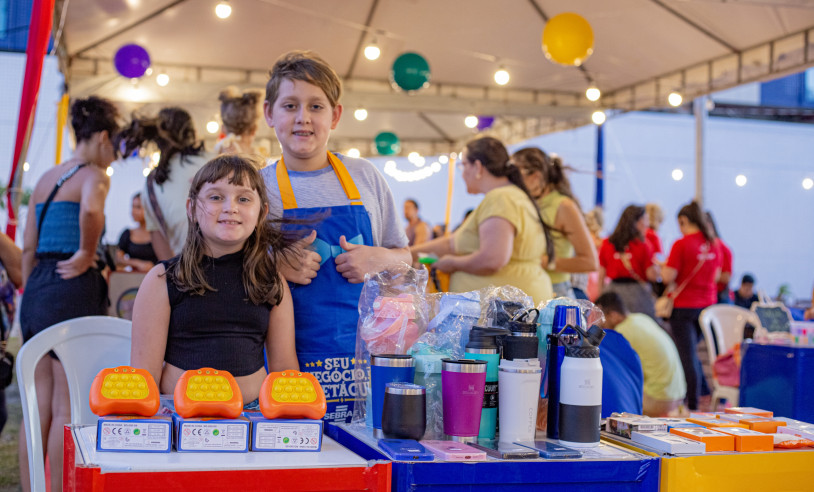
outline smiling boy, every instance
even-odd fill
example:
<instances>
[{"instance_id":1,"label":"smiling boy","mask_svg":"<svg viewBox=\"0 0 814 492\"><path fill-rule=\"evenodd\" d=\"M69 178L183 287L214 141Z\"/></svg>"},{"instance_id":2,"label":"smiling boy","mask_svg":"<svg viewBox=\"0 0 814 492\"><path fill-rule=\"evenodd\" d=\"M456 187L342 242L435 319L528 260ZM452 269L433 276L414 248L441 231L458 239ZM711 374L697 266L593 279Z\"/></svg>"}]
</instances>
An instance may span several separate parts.
<instances>
[{"instance_id":1,"label":"smiling boy","mask_svg":"<svg viewBox=\"0 0 814 492\"><path fill-rule=\"evenodd\" d=\"M326 419L332 421L350 421L354 401L364 400L364 396L354 384L352 374L358 316L358 303L365 274L377 272L399 262L410 263L411 258L392 194L385 180L370 162L328 152L328 138L340 119L343 107L339 104L341 83L335 71L314 52L294 51L281 56L273 67L267 84L264 111L266 121L275 131L283 151L283 159L261 171L267 185L271 216L312 221L302 233L298 257L280 269L290 283L294 303L297 352L301 369L315 374L322 384L329 406Z\"/></svg>"}]
</instances>

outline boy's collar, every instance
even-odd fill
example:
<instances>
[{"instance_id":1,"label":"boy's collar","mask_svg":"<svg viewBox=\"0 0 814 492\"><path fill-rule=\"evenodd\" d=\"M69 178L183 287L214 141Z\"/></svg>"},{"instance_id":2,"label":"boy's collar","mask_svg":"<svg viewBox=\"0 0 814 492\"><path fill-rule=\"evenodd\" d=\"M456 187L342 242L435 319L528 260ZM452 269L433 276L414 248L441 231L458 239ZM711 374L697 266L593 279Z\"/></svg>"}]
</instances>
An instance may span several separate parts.
<instances>
[{"instance_id":1,"label":"boy's collar","mask_svg":"<svg viewBox=\"0 0 814 492\"><path fill-rule=\"evenodd\" d=\"M283 161L287 169L291 171L302 172L317 171L330 166L327 150L322 156L321 160L317 157L305 160L289 157L287 158L283 155Z\"/></svg>"}]
</instances>

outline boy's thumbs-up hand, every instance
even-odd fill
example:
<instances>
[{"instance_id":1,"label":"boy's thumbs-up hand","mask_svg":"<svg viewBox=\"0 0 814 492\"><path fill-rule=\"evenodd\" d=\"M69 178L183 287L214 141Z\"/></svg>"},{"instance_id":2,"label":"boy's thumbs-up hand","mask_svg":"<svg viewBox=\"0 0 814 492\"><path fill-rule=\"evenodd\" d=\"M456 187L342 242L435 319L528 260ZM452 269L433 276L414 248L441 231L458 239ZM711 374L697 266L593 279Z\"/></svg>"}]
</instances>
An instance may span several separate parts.
<instances>
[{"instance_id":1,"label":"boy's thumbs-up hand","mask_svg":"<svg viewBox=\"0 0 814 492\"><path fill-rule=\"evenodd\" d=\"M340 238L339 246L346 251L335 258L336 267L338 272L351 283L360 283L364 281L365 274L373 270L374 256L375 248L363 245L358 245L349 243L343 234Z\"/></svg>"},{"instance_id":2,"label":"boy's thumbs-up hand","mask_svg":"<svg viewBox=\"0 0 814 492\"><path fill-rule=\"evenodd\" d=\"M306 285L310 284L320 268L321 256L307 248L317 239L317 233L315 229L310 234L296 242L293 246L292 251L286 254L280 264L280 271L286 280L297 284Z\"/></svg>"}]
</instances>

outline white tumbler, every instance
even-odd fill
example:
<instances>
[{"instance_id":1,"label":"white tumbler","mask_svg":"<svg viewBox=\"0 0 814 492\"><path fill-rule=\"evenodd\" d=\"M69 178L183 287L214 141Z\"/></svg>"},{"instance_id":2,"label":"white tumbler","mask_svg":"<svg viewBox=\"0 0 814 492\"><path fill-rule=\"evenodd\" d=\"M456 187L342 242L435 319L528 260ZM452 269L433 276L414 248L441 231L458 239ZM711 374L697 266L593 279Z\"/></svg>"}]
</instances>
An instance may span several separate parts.
<instances>
[{"instance_id":1,"label":"white tumbler","mask_svg":"<svg viewBox=\"0 0 814 492\"><path fill-rule=\"evenodd\" d=\"M567 355L570 347L566 347L566 354L561 367L560 399L559 442L565 446L581 448L598 446L600 439L600 429L602 394L602 368L598 353L598 348L591 347L581 351L582 357L572 357ZM593 349L594 355L584 356Z\"/></svg>"},{"instance_id":2,"label":"white tumbler","mask_svg":"<svg viewBox=\"0 0 814 492\"><path fill-rule=\"evenodd\" d=\"M499 441L506 443L521 441L533 441L535 437L536 421L542 372L539 359L527 359L501 360L499 366L499 434Z\"/></svg>"}]
</instances>

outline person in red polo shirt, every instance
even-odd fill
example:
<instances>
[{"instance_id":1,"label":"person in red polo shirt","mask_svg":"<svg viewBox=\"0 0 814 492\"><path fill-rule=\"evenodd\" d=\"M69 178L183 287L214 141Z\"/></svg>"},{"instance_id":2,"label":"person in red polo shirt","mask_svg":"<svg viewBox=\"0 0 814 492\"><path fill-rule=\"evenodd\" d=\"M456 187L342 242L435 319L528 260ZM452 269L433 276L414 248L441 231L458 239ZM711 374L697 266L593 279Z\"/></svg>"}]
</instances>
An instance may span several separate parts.
<instances>
[{"instance_id":1,"label":"person in red polo shirt","mask_svg":"<svg viewBox=\"0 0 814 492\"><path fill-rule=\"evenodd\" d=\"M678 218L679 227L683 236L673 244L665 267L662 272L662 276L674 300L674 307L670 319L670 324L682 364L687 382L687 402L690 410L697 410L699 397L702 387L706 387L706 382L697 353L697 342L700 335L699 315L704 308L716 303L717 297L717 280L721 271L722 255L719 247L715 242L702 210L695 201L679 209Z\"/></svg>"},{"instance_id":2,"label":"person in red polo shirt","mask_svg":"<svg viewBox=\"0 0 814 492\"><path fill-rule=\"evenodd\" d=\"M603 286L605 277L611 278L611 282L603 288L603 292L615 292L620 296L630 312L646 314L655 320L654 300L649 282L655 281L658 275L658 268L653 260L653 251L651 246L645 239L645 233L648 228L648 217L643 206L631 205L624 210L614 231L601 245L599 255L600 270L599 275L599 285Z\"/></svg>"}]
</instances>

